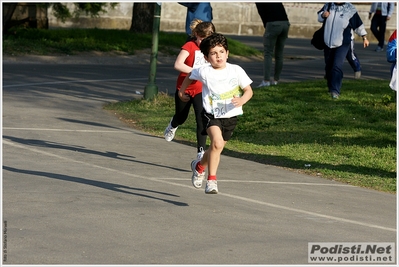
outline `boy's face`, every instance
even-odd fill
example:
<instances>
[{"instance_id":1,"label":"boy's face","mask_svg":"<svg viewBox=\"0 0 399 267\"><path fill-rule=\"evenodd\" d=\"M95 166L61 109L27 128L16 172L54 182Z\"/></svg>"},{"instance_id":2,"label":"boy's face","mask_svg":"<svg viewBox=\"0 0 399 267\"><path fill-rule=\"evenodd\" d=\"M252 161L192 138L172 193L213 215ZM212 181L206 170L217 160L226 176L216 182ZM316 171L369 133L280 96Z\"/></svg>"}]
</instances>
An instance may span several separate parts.
<instances>
[{"instance_id":1,"label":"boy's face","mask_svg":"<svg viewBox=\"0 0 399 267\"><path fill-rule=\"evenodd\" d=\"M226 64L228 56L229 51L224 48L223 46L219 45L216 46L210 49L209 54L206 56L204 56L207 61L211 64L214 69L221 69L226 67Z\"/></svg>"}]
</instances>

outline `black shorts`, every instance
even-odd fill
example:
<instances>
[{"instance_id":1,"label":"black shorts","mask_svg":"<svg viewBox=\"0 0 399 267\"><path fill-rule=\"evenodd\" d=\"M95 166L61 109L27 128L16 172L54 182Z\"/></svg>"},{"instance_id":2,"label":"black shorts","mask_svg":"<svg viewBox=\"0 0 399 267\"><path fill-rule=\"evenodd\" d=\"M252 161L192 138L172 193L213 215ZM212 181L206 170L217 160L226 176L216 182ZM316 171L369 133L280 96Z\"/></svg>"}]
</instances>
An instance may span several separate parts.
<instances>
[{"instance_id":1,"label":"black shorts","mask_svg":"<svg viewBox=\"0 0 399 267\"><path fill-rule=\"evenodd\" d=\"M211 114L207 113L203 110L202 114L202 119L204 127L201 134L203 135L207 135L206 131L209 127L214 126L218 126L221 130L224 141L229 141L237 124L237 116L229 118L216 118Z\"/></svg>"}]
</instances>

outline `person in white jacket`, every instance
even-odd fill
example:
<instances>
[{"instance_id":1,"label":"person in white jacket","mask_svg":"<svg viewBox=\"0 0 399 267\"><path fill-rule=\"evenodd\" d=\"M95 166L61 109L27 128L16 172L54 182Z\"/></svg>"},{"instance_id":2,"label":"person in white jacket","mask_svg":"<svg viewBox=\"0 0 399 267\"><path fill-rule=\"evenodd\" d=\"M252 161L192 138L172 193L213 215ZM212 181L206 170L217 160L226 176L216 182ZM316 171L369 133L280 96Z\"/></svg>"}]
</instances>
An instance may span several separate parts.
<instances>
[{"instance_id":1,"label":"person in white jacket","mask_svg":"<svg viewBox=\"0 0 399 267\"><path fill-rule=\"evenodd\" d=\"M371 19L371 25L370 29L375 37L378 41L378 46L374 51L379 52L383 51L385 39L386 23L391 17L393 13L395 6L394 2L374 2L371 6L369 13L369 19Z\"/></svg>"},{"instance_id":2,"label":"person in white jacket","mask_svg":"<svg viewBox=\"0 0 399 267\"><path fill-rule=\"evenodd\" d=\"M366 37L367 32L361 19L355 7L351 3L335 2L330 4L330 9L328 10L329 3L324 5L322 9L318 13L318 21L322 23L325 19L324 37L324 41L326 45L324 49L324 55L326 63L325 70L329 94L330 93L333 99L339 98L341 91L343 75L342 67L351 44L352 34L352 29L355 33L363 38L363 46L366 47L370 44Z\"/></svg>"}]
</instances>

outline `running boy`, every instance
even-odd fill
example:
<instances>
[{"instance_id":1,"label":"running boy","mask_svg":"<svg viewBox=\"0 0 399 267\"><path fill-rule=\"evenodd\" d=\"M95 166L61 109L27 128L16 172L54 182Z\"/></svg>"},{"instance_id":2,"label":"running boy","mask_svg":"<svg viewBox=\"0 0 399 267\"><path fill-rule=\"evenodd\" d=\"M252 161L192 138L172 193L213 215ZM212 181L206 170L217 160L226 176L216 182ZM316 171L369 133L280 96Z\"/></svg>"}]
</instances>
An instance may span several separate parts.
<instances>
[{"instance_id":1,"label":"running boy","mask_svg":"<svg viewBox=\"0 0 399 267\"><path fill-rule=\"evenodd\" d=\"M189 100L184 102L177 96L182 83L185 78L193 69L209 63L205 61L204 57L199 47L200 44L203 39L215 32L215 28L212 22L204 22L198 19L194 19L191 24L192 38L182 46L181 50L176 59L174 66L174 68L180 72L176 82L175 103L175 112L164 132L165 141L172 141L178 126L183 124L188 117L191 105L193 106L197 125L197 157L198 159L202 158L206 144L206 136L201 134L202 128L201 110L203 109L202 104L202 98L201 94L202 90L202 85L200 81L193 81L186 89L185 93L190 96Z\"/></svg>"},{"instance_id":2,"label":"running boy","mask_svg":"<svg viewBox=\"0 0 399 267\"><path fill-rule=\"evenodd\" d=\"M193 172L192 179L192 183L195 188L201 188L205 175L205 170L208 166L208 176L205 191L208 194L217 194L218 192L216 173L219 165L221 153L226 143L231 137L236 126L237 122L237 115L243 114L242 106L251 99L253 92L250 85L252 81L240 66L226 62L229 54L227 39L221 34L215 33L201 41L200 47L205 59L211 64L193 70L184 80L178 94L181 100L187 102L191 98L185 94L185 90L194 79L202 82L202 96L203 106L202 117L204 129L202 133L210 137L210 145L203 156L203 158L192 161L191 166Z\"/></svg>"}]
</instances>

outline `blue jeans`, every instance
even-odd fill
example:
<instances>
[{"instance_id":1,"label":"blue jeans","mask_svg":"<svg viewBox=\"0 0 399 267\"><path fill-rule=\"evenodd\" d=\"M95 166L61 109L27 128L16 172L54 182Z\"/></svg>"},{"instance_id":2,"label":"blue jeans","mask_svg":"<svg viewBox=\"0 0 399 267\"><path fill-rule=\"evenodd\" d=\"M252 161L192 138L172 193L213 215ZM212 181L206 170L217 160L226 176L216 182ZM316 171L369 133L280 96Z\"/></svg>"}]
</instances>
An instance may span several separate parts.
<instances>
[{"instance_id":1,"label":"blue jeans","mask_svg":"<svg viewBox=\"0 0 399 267\"><path fill-rule=\"evenodd\" d=\"M330 93L335 93L339 95L341 91L343 76L343 72L342 70L344 62L350 46L350 43L346 44L343 44L339 47L335 48L331 48L327 47L324 50L324 54L326 62L325 70L327 81L328 89Z\"/></svg>"},{"instance_id":2,"label":"blue jeans","mask_svg":"<svg viewBox=\"0 0 399 267\"><path fill-rule=\"evenodd\" d=\"M288 37L288 35L290 24L288 21L276 21L272 22L267 22L265 31L263 36L264 54L264 65L263 72L264 80L269 81L271 76L272 70L272 58L274 53L275 63L274 80L277 81L279 80L283 65L283 53L285 42Z\"/></svg>"}]
</instances>

